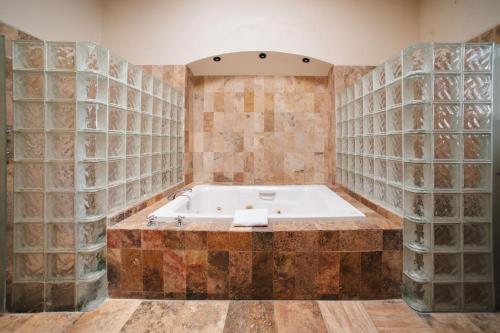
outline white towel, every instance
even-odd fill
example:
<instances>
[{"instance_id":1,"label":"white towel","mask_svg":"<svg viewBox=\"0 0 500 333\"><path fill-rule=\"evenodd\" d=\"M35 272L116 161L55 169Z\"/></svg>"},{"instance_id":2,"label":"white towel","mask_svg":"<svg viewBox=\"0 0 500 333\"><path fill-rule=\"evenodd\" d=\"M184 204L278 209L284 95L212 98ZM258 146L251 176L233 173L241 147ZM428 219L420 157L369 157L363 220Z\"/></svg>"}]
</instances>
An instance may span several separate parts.
<instances>
[{"instance_id":1,"label":"white towel","mask_svg":"<svg viewBox=\"0 0 500 333\"><path fill-rule=\"evenodd\" d=\"M233 219L233 226L247 226L245 227L254 226L268 226L268 220L267 209L245 209L241 210L236 210Z\"/></svg>"}]
</instances>

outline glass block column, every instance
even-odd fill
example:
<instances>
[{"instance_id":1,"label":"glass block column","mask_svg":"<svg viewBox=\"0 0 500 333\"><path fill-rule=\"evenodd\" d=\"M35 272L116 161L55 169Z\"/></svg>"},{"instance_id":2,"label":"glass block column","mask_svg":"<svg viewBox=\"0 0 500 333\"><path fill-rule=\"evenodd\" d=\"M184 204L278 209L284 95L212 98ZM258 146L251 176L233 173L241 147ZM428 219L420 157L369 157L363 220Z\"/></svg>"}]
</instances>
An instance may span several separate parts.
<instances>
[{"instance_id":1,"label":"glass block column","mask_svg":"<svg viewBox=\"0 0 500 333\"><path fill-rule=\"evenodd\" d=\"M404 231L403 296L410 306L420 311L476 311L493 309L491 186L492 173L493 69L495 51L492 44L416 44L407 48L337 95L337 182L404 217Z\"/></svg>"},{"instance_id":2,"label":"glass block column","mask_svg":"<svg viewBox=\"0 0 500 333\"><path fill-rule=\"evenodd\" d=\"M182 181L182 145L168 139L180 137L183 127L182 93L177 93L174 101L167 92L172 91L162 81L142 72L140 68L115 55L105 48L94 43L19 41L14 43L14 191L14 265L13 310L17 312L90 310L107 297L106 260L106 231L107 217L153 196Z\"/></svg>"}]
</instances>

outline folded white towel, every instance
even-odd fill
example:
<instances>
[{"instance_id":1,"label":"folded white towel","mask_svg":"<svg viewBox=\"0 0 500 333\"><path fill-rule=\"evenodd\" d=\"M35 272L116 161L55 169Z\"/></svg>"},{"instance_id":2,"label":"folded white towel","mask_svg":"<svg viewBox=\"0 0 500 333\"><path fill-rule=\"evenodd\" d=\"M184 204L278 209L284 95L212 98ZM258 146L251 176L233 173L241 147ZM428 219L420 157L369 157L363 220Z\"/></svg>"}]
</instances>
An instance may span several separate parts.
<instances>
[{"instance_id":1,"label":"folded white towel","mask_svg":"<svg viewBox=\"0 0 500 333\"><path fill-rule=\"evenodd\" d=\"M243 210L236 210L233 219L233 226L268 226L268 220L267 209L245 209Z\"/></svg>"}]
</instances>

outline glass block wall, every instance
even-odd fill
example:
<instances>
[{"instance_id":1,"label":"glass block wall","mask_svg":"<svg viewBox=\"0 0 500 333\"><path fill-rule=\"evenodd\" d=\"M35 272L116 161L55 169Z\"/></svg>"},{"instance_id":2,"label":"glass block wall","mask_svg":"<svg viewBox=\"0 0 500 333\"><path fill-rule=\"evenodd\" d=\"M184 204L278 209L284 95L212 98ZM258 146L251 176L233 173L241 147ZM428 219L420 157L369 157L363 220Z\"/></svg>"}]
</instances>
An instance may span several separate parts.
<instances>
[{"instance_id":1,"label":"glass block wall","mask_svg":"<svg viewBox=\"0 0 500 333\"><path fill-rule=\"evenodd\" d=\"M409 305L420 311L472 311L493 309L492 231L491 201L492 166L493 72L495 54L495 44L415 44L405 49L337 95L336 118L337 161L336 182L404 217L403 296Z\"/></svg>"},{"instance_id":2,"label":"glass block wall","mask_svg":"<svg viewBox=\"0 0 500 333\"><path fill-rule=\"evenodd\" d=\"M175 90L101 46L93 43L18 41L14 43L14 159L15 163L14 226L14 261L13 310L20 311L86 310L93 307L107 296L106 261L106 228L107 216L158 193L183 180L183 93Z\"/></svg>"}]
</instances>

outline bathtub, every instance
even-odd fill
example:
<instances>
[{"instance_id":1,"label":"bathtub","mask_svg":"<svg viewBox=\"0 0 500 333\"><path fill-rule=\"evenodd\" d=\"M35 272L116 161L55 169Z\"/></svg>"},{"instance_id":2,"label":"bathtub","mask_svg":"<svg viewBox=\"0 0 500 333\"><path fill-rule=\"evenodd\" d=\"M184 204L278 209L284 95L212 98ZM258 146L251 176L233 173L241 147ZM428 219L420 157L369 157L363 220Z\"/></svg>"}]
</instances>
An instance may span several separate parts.
<instances>
[{"instance_id":1,"label":"bathtub","mask_svg":"<svg viewBox=\"0 0 500 333\"><path fill-rule=\"evenodd\" d=\"M247 185L243 186L233 185L198 185L193 187L191 192L187 192L183 195L178 197L152 213L150 216L155 216L158 221L168 222L179 216L183 216L188 219L232 219L236 209L264 208L268 210L268 219L340 218L355 218L364 217L365 215L324 185L285 185L273 186Z\"/></svg>"}]
</instances>

